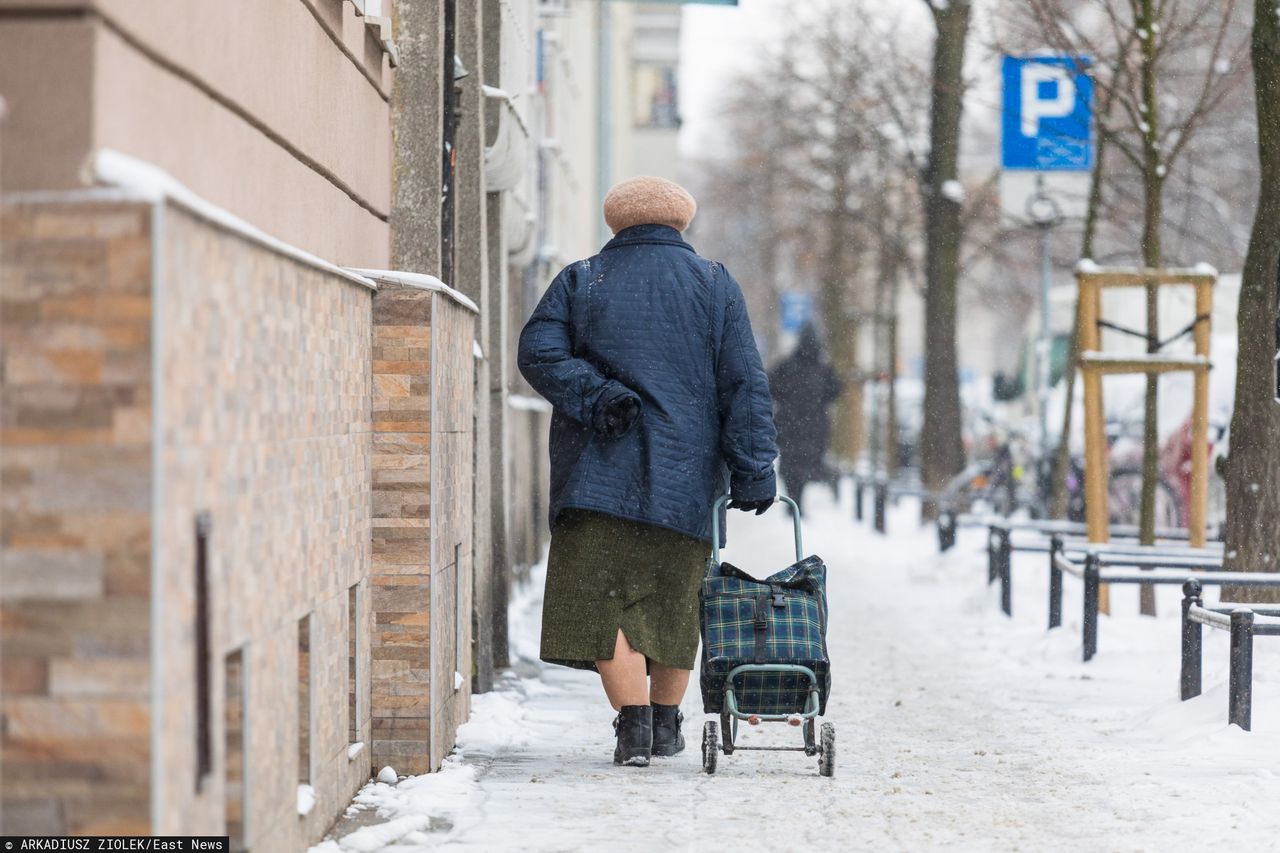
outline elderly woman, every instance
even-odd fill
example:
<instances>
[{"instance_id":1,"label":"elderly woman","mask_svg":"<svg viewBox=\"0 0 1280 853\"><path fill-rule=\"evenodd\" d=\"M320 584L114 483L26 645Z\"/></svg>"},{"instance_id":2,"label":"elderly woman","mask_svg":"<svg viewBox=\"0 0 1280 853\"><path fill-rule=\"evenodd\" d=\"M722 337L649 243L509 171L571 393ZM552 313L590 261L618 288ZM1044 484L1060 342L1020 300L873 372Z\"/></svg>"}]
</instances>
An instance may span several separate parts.
<instances>
[{"instance_id":1,"label":"elderly woman","mask_svg":"<svg viewBox=\"0 0 1280 853\"><path fill-rule=\"evenodd\" d=\"M722 264L702 258L681 237L697 210L693 198L676 183L646 176L617 184L605 198L604 218L615 235L599 254L566 267L553 281L520 336L519 368L530 384L552 404L550 521L552 532L544 604L540 657L547 662L599 671L608 700L616 711L614 763L647 766L651 755L672 756L684 748L679 705L688 684L699 641L697 595L710 550L710 506L728 488L731 507L762 513L775 501L775 435L770 394L740 288Z\"/></svg>"}]
</instances>

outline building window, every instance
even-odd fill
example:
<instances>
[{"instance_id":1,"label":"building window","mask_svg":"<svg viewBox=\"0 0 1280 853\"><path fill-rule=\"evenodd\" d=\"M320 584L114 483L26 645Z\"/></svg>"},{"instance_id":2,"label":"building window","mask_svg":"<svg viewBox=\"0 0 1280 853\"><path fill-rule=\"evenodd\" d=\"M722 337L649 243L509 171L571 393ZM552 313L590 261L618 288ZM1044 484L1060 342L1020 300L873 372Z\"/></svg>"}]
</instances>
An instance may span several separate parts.
<instances>
[{"instance_id":1,"label":"building window","mask_svg":"<svg viewBox=\"0 0 1280 853\"><path fill-rule=\"evenodd\" d=\"M300 785L309 785L311 778L311 748L312 712L311 677L311 619L309 614L298 621L297 641L298 751L298 781Z\"/></svg>"},{"instance_id":2,"label":"building window","mask_svg":"<svg viewBox=\"0 0 1280 853\"><path fill-rule=\"evenodd\" d=\"M464 568L461 558L461 543L455 545L454 555L456 612L455 617L455 690L461 689L466 679L464 669L470 669L465 663L466 659L465 650L466 632L465 628L469 616L464 595Z\"/></svg>"},{"instance_id":3,"label":"building window","mask_svg":"<svg viewBox=\"0 0 1280 853\"><path fill-rule=\"evenodd\" d=\"M224 807L225 833L229 838L229 850L238 852L245 850L245 738L246 698L244 667L242 650L238 650L224 658Z\"/></svg>"},{"instance_id":4,"label":"building window","mask_svg":"<svg viewBox=\"0 0 1280 853\"><path fill-rule=\"evenodd\" d=\"M662 129L675 129L679 127L677 84L677 68L673 65L643 62L633 65L633 82L634 125L639 128Z\"/></svg>"},{"instance_id":5,"label":"building window","mask_svg":"<svg viewBox=\"0 0 1280 853\"><path fill-rule=\"evenodd\" d=\"M194 628L196 731L196 791L200 793L206 777L212 770L213 765L211 720L210 651L209 625L208 564L208 543L211 525L208 513L199 513L195 520L194 595Z\"/></svg>"},{"instance_id":6,"label":"building window","mask_svg":"<svg viewBox=\"0 0 1280 853\"><path fill-rule=\"evenodd\" d=\"M348 744L360 743L360 731L361 713L359 690L361 665L359 654L359 639L363 624L360 618L362 599L360 584L348 588L348 642L347 646L348 696L347 706L348 722Z\"/></svg>"}]
</instances>

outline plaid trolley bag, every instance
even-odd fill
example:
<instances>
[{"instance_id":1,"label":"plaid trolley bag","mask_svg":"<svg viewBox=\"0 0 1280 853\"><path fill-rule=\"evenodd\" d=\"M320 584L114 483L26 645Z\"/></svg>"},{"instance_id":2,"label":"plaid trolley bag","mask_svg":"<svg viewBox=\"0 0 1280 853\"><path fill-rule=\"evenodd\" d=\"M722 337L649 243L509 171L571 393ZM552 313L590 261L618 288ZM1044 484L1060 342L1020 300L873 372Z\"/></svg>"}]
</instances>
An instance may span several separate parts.
<instances>
[{"instance_id":1,"label":"plaid trolley bag","mask_svg":"<svg viewBox=\"0 0 1280 853\"><path fill-rule=\"evenodd\" d=\"M787 722L805 727L805 754L820 756L820 772L829 776L834 762L834 731L830 724L823 724L822 747L815 741L814 718L824 713L831 682L827 640L826 566L818 556L802 557L800 522L795 512L796 563L762 580L719 560L719 510L728 497L721 497L713 508L713 551L700 592L700 622L702 645L700 681L705 713L720 714L725 744L719 745L714 721L704 731L704 769L714 773L716 752L755 748L734 745L739 719L755 725L761 722ZM794 507L789 498L778 498Z\"/></svg>"}]
</instances>

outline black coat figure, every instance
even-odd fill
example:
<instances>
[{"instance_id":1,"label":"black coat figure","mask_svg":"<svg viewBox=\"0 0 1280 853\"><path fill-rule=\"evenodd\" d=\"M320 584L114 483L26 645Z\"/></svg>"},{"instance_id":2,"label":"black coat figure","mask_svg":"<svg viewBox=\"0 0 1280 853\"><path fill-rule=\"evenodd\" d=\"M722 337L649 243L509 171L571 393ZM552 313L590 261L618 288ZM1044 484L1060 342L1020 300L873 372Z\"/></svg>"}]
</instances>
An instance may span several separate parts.
<instances>
[{"instance_id":1,"label":"black coat figure","mask_svg":"<svg viewBox=\"0 0 1280 853\"><path fill-rule=\"evenodd\" d=\"M826 362L821 344L813 327L807 325L801 332L798 346L792 354L775 366L768 379L774 400L781 474L790 495L800 505L805 484L814 481L830 481L830 474L824 461L830 438L829 408L841 393L842 384L833 368Z\"/></svg>"}]
</instances>

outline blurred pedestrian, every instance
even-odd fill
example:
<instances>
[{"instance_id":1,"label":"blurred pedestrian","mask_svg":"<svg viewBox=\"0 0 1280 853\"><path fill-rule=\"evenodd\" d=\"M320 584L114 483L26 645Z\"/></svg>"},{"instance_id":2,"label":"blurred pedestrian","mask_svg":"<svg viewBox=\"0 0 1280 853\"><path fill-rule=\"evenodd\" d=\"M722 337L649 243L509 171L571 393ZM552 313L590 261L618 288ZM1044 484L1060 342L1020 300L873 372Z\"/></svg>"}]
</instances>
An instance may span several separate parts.
<instances>
[{"instance_id":1,"label":"blurred pedestrian","mask_svg":"<svg viewBox=\"0 0 1280 853\"><path fill-rule=\"evenodd\" d=\"M644 767L653 755L672 756L684 747L679 710L699 643L697 596L710 551L710 507L728 486L731 507L763 513L775 500L775 433L769 389L739 285L721 264L700 257L681 236L697 210L693 198L678 184L648 176L623 182L611 189L604 202L605 220L615 235L597 255L564 268L551 284L520 336L519 367L524 377L552 404L550 521L552 534L545 592L540 657L548 662L599 671L607 697L616 711L614 763Z\"/></svg>"},{"instance_id":2,"label":"blurred pedestrian","mask_svg":"<svg viewBox=\"0 0 1280 853\"><path fill-rule=\"evenodd\" d=\"M769 379L775 405L781 475L789 496L803 509L803 492L806 485L813 481L834 482L834 477L824 461L830 439L830 407L841 394L842 384L835 371L827 362L816 330L810 323L801 330L795 351L775 366Z\"/></svg>"}]
</instances>

